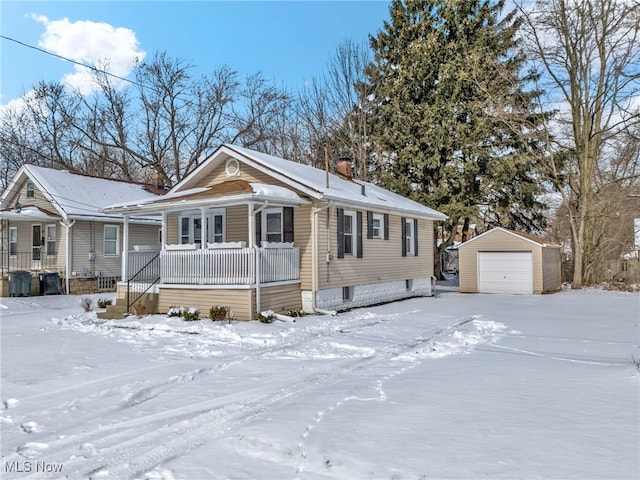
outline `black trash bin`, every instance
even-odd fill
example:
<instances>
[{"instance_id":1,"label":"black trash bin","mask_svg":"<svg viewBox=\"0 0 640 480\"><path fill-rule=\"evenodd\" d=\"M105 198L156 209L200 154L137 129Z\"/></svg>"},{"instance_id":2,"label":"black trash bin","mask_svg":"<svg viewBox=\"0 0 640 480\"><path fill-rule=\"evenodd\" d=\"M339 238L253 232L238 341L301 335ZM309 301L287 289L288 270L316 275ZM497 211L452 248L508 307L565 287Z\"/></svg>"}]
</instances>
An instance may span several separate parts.
<instances>
[{"instance_id":1,"label":"black trash bin","mask_svg":"<svg viewBox=\"0 0 640 480\"><path fill-rule=\"evenodd\" d=\"M47 272L39 274L40 286L40 295L46 295L61 294L59 273L55 272Z\"/></svg>"},{"instance_id":2,"label":"black trash bin","mask_svg":"<svg viewBox=\"0 0 640 480\"><path fill-rule=\"evenodd\" d=\"M11 297L29 296L31 288L31 278L32 280L31 272L27 271L16 271L8 273L9 287L9 293Z\"/></svg>"}]
</instances>

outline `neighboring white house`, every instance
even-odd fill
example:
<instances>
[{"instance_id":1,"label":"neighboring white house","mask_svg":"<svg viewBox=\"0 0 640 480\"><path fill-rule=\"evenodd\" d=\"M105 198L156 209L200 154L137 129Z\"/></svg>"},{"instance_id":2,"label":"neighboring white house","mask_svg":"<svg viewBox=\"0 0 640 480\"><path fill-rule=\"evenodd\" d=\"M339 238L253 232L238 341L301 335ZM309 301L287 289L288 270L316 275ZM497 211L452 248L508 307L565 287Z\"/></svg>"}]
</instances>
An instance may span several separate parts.
<instances>
[{"instance_id":1,"label":"neighboring white house","mask_svg":"<svg viewBox=\"0 0 640 480\"><path fill-rule=\"evenodd\" d=\"M31 272L35 280L40 272L57 272L62 280L64 291L71 293L85 293L94 287L104 289L115 288L115 284L121 277L123 253L124 224L122 215L115 213L104 213L103 208L115 202L157 198L157 194L149 192L143 185L76 174L65 171L24 164L0 198L0 263L2 287L0 291L4 296L8 295L7 277L10 272L21 271ZM144 245L148 249L160 249L160 219L147 216L129 219L128 236L131 245Z\"/></svg>"}]
</instances>

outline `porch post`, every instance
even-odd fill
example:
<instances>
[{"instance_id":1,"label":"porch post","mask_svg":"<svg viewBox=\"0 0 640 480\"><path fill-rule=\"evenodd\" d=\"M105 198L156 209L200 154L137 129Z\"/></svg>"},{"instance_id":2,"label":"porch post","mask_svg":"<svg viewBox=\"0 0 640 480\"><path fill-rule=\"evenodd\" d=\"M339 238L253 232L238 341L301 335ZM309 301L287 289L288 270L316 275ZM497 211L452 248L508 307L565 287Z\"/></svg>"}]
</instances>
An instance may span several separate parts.
<instances>
[{"instance_id":1,"label":"porch post","mask_svg":"<svg viewBox=\"0 0 640 480\"><path fill-rule=\"evenodd\" d=\"M129 219L128 215L123 215L123 243L122 250L121 277L121 281L125 281L128 280L128 263L129 241Z\"/></svg>"},{"instance_id":2,"label":"porch post","mask_svg":"<svg viewBox=\"0 0 640 480\"><path fill-rule=\"evenodd\" d=\"M202 249L206 248L207 238L207 230L206 215L205 211L206 211L205 207L201 207L200 209L201 217L201 247Z\"/></svg>"},{"instance_id":3,"label":"porch post","mask_svg":"<svg viewBox=\"0 0 640 480\"><path fill-rule=\"evenodd\" d=\"M253 247L255 236L255 215L253 214L254 206L254 202L249 200L248 207L248 239L247 244L249 247Z\"/></svg>"},{"instance_id":4,"label":"porch post","mask_svg":"<svg viewBox=\"0 0 640 480\"><path fill-rule=\"evenodd\" d=\"M161 250L165 250L165 246L167 243L167 237L166 239L167 231L167 213L163 211L162 213L161 228Z\"/></svg>"}]
</instances>

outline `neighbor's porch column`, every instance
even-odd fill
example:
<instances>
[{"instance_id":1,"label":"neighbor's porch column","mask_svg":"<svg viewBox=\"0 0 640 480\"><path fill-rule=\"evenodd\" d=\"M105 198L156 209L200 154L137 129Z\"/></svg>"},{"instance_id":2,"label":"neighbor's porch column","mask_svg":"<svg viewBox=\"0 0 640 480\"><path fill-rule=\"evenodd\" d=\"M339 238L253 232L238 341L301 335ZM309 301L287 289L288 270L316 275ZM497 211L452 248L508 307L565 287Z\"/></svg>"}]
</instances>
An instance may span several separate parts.
<instances>
[{"instance_id":1,"label":"neighbor's porch column","mask_svg":"<svg viewBox=\"0 0 640 480\"><path fill-rule=\"evenodd\" d=\"M129 219L128 215L123 215L123 235L122 256L121 277L121 281L125 281L128 280L128 276L129 242Z\"/></svg>"}]
</instances>

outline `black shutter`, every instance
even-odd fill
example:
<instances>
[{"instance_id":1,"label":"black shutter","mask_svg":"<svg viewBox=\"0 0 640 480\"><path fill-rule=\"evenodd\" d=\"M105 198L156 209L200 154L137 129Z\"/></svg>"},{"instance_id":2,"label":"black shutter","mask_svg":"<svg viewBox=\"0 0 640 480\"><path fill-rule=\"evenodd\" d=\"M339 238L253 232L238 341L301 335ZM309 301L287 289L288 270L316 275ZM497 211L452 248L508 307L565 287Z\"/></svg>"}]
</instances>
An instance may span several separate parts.
<instances>
[{"instance_id":1,"label":"black shutter","mask_svg":"<svg viewBox=\"0 0 640 480\"><path fill-rule=\"evenodd\" d=\"M255 214L255 224L256 228L255 237L255 242L257 246L261 246L261 212L259 212Z\"/></svg>"},{"instance_id":2,"label":"black shutter","mask_svg":"<svg viewBox=\"0 0 640 480\"><path fill-rule=\"evenodd\" d=\"M389 214L384 214L384 240L389 240Z\"/></svg>"},{"instance_id":3,"label":"black shutter","mask_svg":"<svg viewBox=\"0 0 640 480\"><path fill-rule=\"evenodd\" d=\"M337 208L337 254L338 258L344 258L344 210L340 208Z\"/></svg>"},{"instance_id":4,"label":"black shutter","mask_svg":"<svg viewBox=\"0 0 640 480\"><path fill-rule=\"evenodd\" d=\"M283 231L283 242L294 242L294 211L293 207L283 207L283 222L284 226Z\"/></svg>"},{"instance_id":5,"label":"black shutter","mask_svg":"<svg viewBox=\"0 0 640 480\"><path fill-rule=\"evenodd\" d=\"M367 213L367 239L372 239L373 237L373 212L369 211Z\"/></svg>"},{"instance_id":6,"label":"black shutter","mask_svg":"<svg viewBox=\"0 0 640 480\"><path fill-rule=\"evenodd\" d=\"M402 241L402 256L405 257L407 256L406 247L406 218L402 217L401 220Z\"/></svg>"},{"instance_id":7,"label":"black shutter","mask_svg":"<svg viewBox=\"0 0 640 480\"><path fill-rule=\"evenodd\" d=\"M357 224L357 258L363 258L363 216L361 211L356 212Z\"/></svg>"},{"instance_id":8,"label":"black shutter","mask_svg":"<svg viewBox=\"0 0 640 480\"><path fill-rule=\"evenodd\" d=\"M418 257L418 220L414 218L414 255Z\"/></svg>"}]
</instances>

